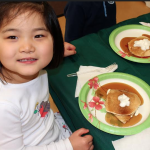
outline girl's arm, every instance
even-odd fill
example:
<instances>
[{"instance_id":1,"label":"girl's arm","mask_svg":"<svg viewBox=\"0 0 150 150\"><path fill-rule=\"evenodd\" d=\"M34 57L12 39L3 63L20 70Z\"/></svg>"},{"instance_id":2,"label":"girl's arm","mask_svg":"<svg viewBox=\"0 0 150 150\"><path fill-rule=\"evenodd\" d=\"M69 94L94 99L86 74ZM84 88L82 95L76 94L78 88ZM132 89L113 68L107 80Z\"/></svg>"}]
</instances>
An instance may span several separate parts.
<instances>
[{"instance_id":1,"label":"girl's arm","mask_svg":"<svg viewBox=\"0 0 150 150\"><path fill-rule=\"evenodd\" d=\"M22 127L20 117L20 112L17 106L14 106L12 103L4 101L0 101L0 150L73 150L72 146L69 140L70 139L61 140L57 142L53 142L49 145L39 146L25 146L24 143L23 138Z\"/></svg>"}]
</instances>

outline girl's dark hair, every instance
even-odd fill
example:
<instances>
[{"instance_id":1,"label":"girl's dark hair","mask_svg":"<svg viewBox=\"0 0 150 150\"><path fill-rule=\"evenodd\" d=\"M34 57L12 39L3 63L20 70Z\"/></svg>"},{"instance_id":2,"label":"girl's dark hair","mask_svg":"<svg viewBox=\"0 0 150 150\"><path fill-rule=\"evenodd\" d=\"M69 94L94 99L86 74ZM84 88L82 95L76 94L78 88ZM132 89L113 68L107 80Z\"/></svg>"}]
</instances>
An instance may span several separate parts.
<instances>
[{"instance_id":1,"label":"girl's dark hair","mask_svg":"<svg viewBox=\"0 0 150 150\"><path fill-rule=\"evenodd\" d=\"M4 19L6 20L6 24L8 23L18 16L26 11L30 11L32 13L36 12L40 14L43 18L45 25L51 34L53 39L53 57L50 63L44 68L50 68L50 69L58 67L61 62L62 62L64 54L64 44L61 29L56 15L54 11L48 2L44 1L34 2L36 1L30 2L32 1L27 2L15 1L9 2L0 2L0 29L4 24ZM0 61L0 72L2 75L2 68L3 66Z\"/></svg>"}]
</instances>

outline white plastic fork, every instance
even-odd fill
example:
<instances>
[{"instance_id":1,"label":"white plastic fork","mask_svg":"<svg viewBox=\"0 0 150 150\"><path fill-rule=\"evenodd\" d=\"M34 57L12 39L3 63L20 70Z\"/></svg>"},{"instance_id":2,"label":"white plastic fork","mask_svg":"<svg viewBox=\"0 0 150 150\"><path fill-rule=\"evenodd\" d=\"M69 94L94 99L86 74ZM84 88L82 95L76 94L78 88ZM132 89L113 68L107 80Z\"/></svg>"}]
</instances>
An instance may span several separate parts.
<instances>
[{"instance_id":1,"label":"white plastic fork","mask_svg":"<svg viewBox=\"0 0 150 150\"><path fill-rule=\"evenodd\" d=\"M114 70L115 65L117 70L118 65L115 63L114 63L110 65L105 68L103 69L106 69L109 73L113 68ZM78 72L78 75L80 73L81 74L90 72L94 71L98 71L101 72L101 69L92 69L94 70L86 71ZM76 73L72 73L67 75L67 77L70 77L77 76L77 71Z\"/></svg>"}]
</instances>

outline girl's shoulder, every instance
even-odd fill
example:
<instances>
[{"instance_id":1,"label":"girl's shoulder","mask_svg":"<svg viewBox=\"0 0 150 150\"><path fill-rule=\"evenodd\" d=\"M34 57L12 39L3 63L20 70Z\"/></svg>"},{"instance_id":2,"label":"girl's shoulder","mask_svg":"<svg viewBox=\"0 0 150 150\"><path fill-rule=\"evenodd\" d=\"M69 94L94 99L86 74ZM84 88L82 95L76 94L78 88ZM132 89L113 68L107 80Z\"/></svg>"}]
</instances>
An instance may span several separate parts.
<instances>
[{"instance_id":1,"label":"girl's shoulder","mask_svg":"<svg viewBox=\"0 0 150 150\"><path fill-rule=\"evenodd\" d=\"M4 100L0 100L0 112L1 116L3 114L7 115L5 114L20 114L20 110L19 109L16 105L9 101Z\"/></svg>"}]
</instances>

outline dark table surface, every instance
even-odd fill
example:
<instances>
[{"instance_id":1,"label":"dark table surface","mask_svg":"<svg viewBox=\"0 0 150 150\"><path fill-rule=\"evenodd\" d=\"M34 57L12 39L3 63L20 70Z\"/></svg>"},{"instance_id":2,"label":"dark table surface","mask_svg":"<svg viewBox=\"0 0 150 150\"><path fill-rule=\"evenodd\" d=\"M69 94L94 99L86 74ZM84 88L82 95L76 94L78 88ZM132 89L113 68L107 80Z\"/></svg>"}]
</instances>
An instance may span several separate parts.
<instances>
[{"instance_id":1,"label":"dark table surface","mask_svg":"<svg viewBox=\"0 0 150 150\"><path fill-rule=\"evenodd\" d=\"M82 127L90 129L90 133L94 138L94 146L95 146L94 150L114 150L112 143L112 141L123 137L124 136L115 135L104 132L98 129L88 122L84 117L80 110L78 102L78 98L75 98L75 91L76 87L77 77L68 78L67 75L68 74L76 72L79 70L80 65L87 66L92 66L105 67L115 62L118 64L118 68L115 72L121 72L130 74L140 78L146 82L150 85L150 63L139 63L130 61L121 57L115 53L112 49L109 44L109 36L113 30L124 25L139 24L139 22L150 22L150 14L146 14L135 18L124 21L109 28L104 29L99 31L98 33L90 34L86 36L76 40L72 41L71 43L76 46L77 55L66 57L63 62L61 66L53 70L48 70L49 86L50 93L53 99L64 119L72 131L74 131Z\"/></svg>"}]
</instances>

